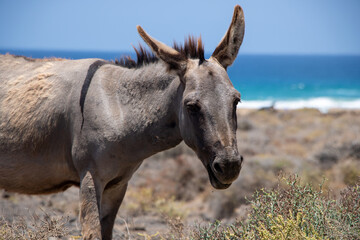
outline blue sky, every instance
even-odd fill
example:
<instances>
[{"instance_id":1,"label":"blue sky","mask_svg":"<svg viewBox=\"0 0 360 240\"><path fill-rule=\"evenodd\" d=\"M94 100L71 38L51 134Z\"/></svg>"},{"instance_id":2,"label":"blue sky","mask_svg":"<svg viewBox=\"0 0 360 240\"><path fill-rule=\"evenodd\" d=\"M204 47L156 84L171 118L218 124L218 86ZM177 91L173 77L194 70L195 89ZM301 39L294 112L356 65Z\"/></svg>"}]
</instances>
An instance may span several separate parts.
<instances>
[{"instance_id":1,"label":"blue sky","mask_svg":"<svg viewBox=\"0 0 360 240\"><path fill-rule=\"evenodd\" d=\"M345 54L360 55L360 0L245 0L241 1L229 0L224 1L216 0L190 0L174 1L170 0L136 1L105 0L101 1L85 0L42 1L14 0L10 1L0 0L0 49L25 49L99 51L132 51L131 44L137 45L141 40L136 31L136 25L140 25L154 37L168 44L172 44L174 40L182 42L186 35L191 34L196 36L201 35L205 44L205 50L211 53L229 26L233 11L233 7L237 4L241 5L245 11L246 31L241 52L247 54Z\"/></svg>"}]
</instances>

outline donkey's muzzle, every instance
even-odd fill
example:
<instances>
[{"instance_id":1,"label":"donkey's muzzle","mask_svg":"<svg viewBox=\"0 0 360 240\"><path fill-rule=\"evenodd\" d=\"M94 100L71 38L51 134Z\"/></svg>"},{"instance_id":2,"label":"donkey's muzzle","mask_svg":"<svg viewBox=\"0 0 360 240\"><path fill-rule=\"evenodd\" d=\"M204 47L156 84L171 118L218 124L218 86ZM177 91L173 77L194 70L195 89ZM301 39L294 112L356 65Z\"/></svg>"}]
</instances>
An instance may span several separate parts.
<instances>
[{"instance_id":1,"label":"donkey's muzzle","mask_svg":"<svg viewBox=\"0 0 360 240\"><path fill-rule=\"evenodd\" d=\"M232 183L238 176L239 175L243 159L243 157L241 156L236 156L236 157L224 159L215 158L215 159L212 165L212 168L214 172L216 177L223 183Z\"/></svg>"},{"instance_id":2,"label":"donkey's muzzle","mask_svg":"<svg viewBox=\"0 0 360 240\"><path fill-rule=\"evenodd\" d=\"M210 181L213 187L219 189L224 189L229 187L233 181L235 181L239 175L241 168L243 160L242 156L237 154L231 155L225 154L227 155L219 156L215 157L214 161L212 162L208 168L208 170Z\"/></svg>"}]
</instances>

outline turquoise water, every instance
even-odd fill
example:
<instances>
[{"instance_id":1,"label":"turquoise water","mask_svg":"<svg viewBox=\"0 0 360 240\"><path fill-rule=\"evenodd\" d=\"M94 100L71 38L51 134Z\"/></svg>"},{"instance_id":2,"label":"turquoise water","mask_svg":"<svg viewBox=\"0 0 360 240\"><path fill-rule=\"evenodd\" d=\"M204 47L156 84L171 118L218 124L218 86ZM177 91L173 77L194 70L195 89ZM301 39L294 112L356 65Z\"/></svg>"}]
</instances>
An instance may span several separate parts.
<instances>
[{"instance_id":1,"label":"turquoise water","mask_svg":"<svg viewBox=\"0 0 360 240\"><path fill-rule=\"evenodd\" d=\"M326 97L347 100L360 98L360 57L348 56L239 56L234 65L228 70L230 75L236 88L242 90L244 99L253 100L263 100L267 99L276 100L305 99L317 97Z\"/></svg>"},{"instance_id":2,"label":"turquoise water","mask_svg":"<svg viewBox=\"0 0 360 240\"><path fill-rule=\"evenodd\" d=\"M290 108L313 107L318 108L325 111L330 108L360 108L360 56L285 56L255 55L241 55L241 52L234 63L228 70L229 75L236 89L240 91L242 95L242 103L239 107L252 108L256 108L268 106L273 104L279 108ZM36 58L49 57L58 57L74 59L87 58L100 58L110 60L116 59L125 53L119 52L86 52L64 51L22 51L0 50L0 54L8 52L12 54L23 55Z\"/></svg>"},{"instance_id":3,"label":"turquoise water","mask_svg":"<svg viewBox=\"0 0 360 240\"><path fill-rule=\"evenodd\" d=\"M259 56L239 56L234 64L228 71L234 85L242 94L243 100L243 107L257 108L269 106L275 103L275 107L289 109L307 107L313 107L325 111L331 108L360 108L360 56Z\"/></svg>"}]
</instances>

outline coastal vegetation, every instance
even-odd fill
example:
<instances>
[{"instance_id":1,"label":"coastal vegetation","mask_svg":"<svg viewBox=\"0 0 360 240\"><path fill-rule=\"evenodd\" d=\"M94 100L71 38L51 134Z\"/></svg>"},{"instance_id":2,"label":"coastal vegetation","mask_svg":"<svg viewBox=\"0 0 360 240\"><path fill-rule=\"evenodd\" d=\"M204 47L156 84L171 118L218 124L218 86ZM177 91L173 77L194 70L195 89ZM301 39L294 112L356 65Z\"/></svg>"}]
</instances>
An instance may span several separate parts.
<instances>
[{"instance_id":1,"label":"coastal vegetation","mask_svg":"<svg viewBox=\"0 0 360 240\"><path fill-rule=\"evenodd\" d=\"M360 191L359 183L360 171L360 112L355 110L332 110L327 113L322 113L315 109L283 110L269 110L238 110L238 147L245 160L239 179L228 189L224 191L213 190L208 181L208 176L201 163L190 149L183 144L173 149L154 156L145 161L130 183L129 189L116 220L113 239L184 239L188 240L213 239L359 239L360 219L359 213ZM53 237L67 239L81 239L78 217L78 189L72 188L63 193L43 196L29 196L4 192L0 192L0 239L37 239Z\"/></svg>"}]
</instances>

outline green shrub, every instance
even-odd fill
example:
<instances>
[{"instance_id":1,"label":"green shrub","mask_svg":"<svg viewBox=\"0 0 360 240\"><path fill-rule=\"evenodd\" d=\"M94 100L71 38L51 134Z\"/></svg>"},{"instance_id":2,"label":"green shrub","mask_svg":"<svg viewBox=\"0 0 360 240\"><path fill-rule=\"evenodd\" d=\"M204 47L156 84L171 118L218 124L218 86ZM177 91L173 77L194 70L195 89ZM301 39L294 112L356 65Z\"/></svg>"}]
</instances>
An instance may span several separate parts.
<instances>
[{"instance_id":1,"label":"green shrub","mask_svg":"<svg viewBox=\"0 0 360 240\"><path fill-rule=\"evenodd\" d=\"M263 189L256 192L250 202L252 207L247 219L243 221L239 221L232 225L228 226L224 226L218 221L207 226L199 226L195 228L190 239L200 240L213 240L217 239L221 240L250 239L356 239L360 239L360 187L358 183L342 192L341 197L338 201L330 198L329 194L325 194L322 188L323 182L317 190L310 184L302 185L297 175L287 178L283 178L279 183L277 188L273 190L267 190Z\"/></svg>"}]
</instances>

